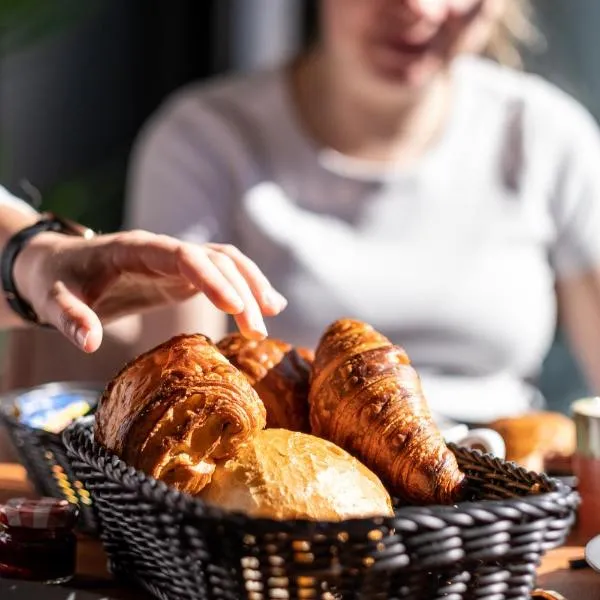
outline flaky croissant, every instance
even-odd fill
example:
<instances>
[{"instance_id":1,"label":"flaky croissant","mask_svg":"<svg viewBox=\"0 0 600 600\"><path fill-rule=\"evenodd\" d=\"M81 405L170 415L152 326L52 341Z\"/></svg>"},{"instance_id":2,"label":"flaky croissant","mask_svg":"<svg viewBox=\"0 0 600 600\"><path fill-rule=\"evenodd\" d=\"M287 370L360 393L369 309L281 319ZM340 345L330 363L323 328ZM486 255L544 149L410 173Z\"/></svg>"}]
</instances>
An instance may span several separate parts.
<instances>
[{"instance_id":1,"label":"flaky croissant","mask_svg":"<svg viewBox=\"0 0 600 600\"><path fill-rule=\"evenodd\" d=\"M311 425L314 434L330 440L350 452L381 477L395 495L413 503L424 504L438 503L447 504L457 501L463 492L464 475L459 469L454 455L447 447L435 424L421 389L420 380L404 350L363 322L350 319L341 319L331 324L322 337L316 350L309 400Z\"/></svg>"},{"instance_id":2,"label":"flaky croissant","mask_svg":"<svg viewBox=\"0 0 600 600\"><path fill-rule=\"evenodd\" d=\"M266 420L264 405L245 377L222 355L207 337L198 334L177 336L138 357L123 368L119 374L109 383L102 396L96 416L95 439L129 464L187 493L197 493L209 482L215 467L215 460L229 458L240 445L264 428Z\"/></svg>"},{"instance_id":3,"label":"flaky croissant","mask_svg":"<svg viewBox=\"0 0 600 600\"><path fill-rule=\"evenodd\" d=\"M260 341L247 339L238 333L231 333L218 342L217 346L227 359L245 375L264 403L266 410L267 428L279 428L306 433L310 432L308 401L308 391L311 366L309 362L312 358L310 351L300 348L296 349L286 342L271 337Z\"/></svg>"}]
</instances>

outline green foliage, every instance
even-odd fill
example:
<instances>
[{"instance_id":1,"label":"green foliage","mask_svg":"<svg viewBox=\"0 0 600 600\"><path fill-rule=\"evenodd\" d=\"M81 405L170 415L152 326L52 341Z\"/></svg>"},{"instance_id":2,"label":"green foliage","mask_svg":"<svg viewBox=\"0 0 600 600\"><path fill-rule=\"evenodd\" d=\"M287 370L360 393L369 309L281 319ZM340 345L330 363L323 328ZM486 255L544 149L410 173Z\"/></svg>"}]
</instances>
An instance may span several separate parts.
<instances>
[{"instance_id":1,"label":"green foliage","mask_svg":"<svg viewBox=\"0 0 600 600\"><path fill-rule=\"evenodd\" d=\"M63 33L73 27L81 24L84 19L92 18L102 6L102 0L0 0L0 27L2 32L1 43L4 54L26 49L37 43L57 34Z\"/></svg>"}]
</instances>

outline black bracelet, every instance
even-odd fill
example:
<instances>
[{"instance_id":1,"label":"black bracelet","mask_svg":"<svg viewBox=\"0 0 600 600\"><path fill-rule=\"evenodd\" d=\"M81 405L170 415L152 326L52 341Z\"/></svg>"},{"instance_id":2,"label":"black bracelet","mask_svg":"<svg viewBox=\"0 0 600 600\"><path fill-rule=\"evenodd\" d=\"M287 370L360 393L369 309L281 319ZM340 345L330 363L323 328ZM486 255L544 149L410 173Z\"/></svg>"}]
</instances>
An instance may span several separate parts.
<instances>
[{"instance_id":1,"label":"black bracelet","mask_svg":"<svg viewBox=\"0 0 600 600\"><path fill-rule=\"evenodd\" d=\"M39 326L52 328L49 324L41 323L33 308L19 293L14 280L14 267L16 259L29 240L39 233L46 232L55 232L83 237L88 239L94 235L94 231L77 224L47 212L40 221L19 231L8 240L0 257L0 276L6 301L16 314L26 321L33 323Z\"/></svg>"}]
</instances>

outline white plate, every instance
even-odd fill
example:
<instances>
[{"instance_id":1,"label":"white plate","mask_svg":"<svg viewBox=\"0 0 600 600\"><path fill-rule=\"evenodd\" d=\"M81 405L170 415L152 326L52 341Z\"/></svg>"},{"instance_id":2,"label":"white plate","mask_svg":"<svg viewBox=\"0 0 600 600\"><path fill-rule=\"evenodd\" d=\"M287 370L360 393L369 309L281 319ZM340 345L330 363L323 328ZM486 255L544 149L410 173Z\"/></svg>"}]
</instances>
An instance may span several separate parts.
<instances>
[{"instance_id":1,"label":"white plate","mask_svg":"<svg viewBox=\"0 0 600 600\"><path fill-rule=\"evenodd\" d=\"M600 535L592 539L586 546L585 553L585 557L589 565L596 571L600 572Z\"/></svg>"},{"instance_id":2,"label":"white plate","mask_svg":"<svg viewBox=\"0 0 600 600\"><path fill-rule=\"evenodd\" d=\"M449 441L453 441L453 440L463 436L468 432L468 427L464 424L455 421L439 414L435 413L433 414L434 422L444 437Z\"/></svg>"}]
</instances>

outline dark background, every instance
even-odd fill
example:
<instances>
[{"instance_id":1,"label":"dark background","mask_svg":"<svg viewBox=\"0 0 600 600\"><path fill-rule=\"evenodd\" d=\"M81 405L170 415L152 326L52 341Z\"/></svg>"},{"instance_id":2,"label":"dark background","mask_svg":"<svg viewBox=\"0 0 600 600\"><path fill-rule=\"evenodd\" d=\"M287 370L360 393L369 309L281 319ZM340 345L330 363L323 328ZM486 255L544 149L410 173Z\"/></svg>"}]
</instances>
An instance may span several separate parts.
<instances>
[{"instance_id":1,"label":"dark background","mask_svg":"<svg viewBox=\"0 0 600 600\"><path fill-rule=\"evenodd\" d=\"M43 193L44 207L51 207L105 231L118 228L120 224L123 186L127 158L132 140L143 122L167 94L187 81L210 76L227 68L227 57L215 51L222 37L219 22L225 16L215 1L103 0L45 0L31 4L28 11L6 13L0 40L0 180L15 193L22 192L22 182L26 179Z\"/></svg>"},{"instance_id":2,"label":"dark background","mask_svg":"<svg viewBox=\"0 0 600 600\"><path fill-rule=\"evenodd\" d=\"M170 92L190 81L238 70L261 66L300 45L313 31L315 0L0 0L0 182L17 194L105 232L120 227L127 160L132 143L143 122ZM527 69L540 73L580 99L598 118L600 105L600 40L597 33L600 22L600 2L593 0L538 0L538 24L547 39L546 51L526 55ZM561 403L587 392L559 334L544 376L543 388L552 403ZM278 23L286 23L296 35L280 30ZM262 32L251 34L259 22L264 24ZM289 40L289 48L279 50Z\"/></svg>"}]
</instances>

